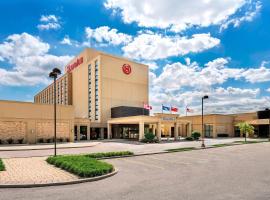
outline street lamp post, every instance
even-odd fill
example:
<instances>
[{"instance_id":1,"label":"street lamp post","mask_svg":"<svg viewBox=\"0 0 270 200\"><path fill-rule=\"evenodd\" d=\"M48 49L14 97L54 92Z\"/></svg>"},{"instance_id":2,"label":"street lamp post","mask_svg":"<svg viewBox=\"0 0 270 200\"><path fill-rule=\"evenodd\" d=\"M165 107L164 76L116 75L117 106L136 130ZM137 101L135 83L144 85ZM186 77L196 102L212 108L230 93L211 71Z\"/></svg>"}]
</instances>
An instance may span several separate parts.
<instances>
[{"instance_id":1,"label":"street lamp post","mask_svg":"<svg viewBox=\"0 0 270 200\"><path fill-rule=\"evenodd\" d=\"M55 157L57 153L56 152L56 80L59 74L60 76L61 72L58 68L54 68L49 74L49 77L52 78L53 78L54 82L54 155Z\"/></svg>"},{"instance_id":2,"label":"street lamp post","mask_svg":"<svg viewBox=\"0 0 270 200\"><path fill-rule=\"evenodd\" d=\"M208 95L206 95L202 97L202 117L201 115L202 121L202 142L201 147L204 148L205 148L204 137L204 115L203 111L205 110L203 110L204 106L203 108L204 99L208 99L209 98Z\"/></svg>"}]
</instances>

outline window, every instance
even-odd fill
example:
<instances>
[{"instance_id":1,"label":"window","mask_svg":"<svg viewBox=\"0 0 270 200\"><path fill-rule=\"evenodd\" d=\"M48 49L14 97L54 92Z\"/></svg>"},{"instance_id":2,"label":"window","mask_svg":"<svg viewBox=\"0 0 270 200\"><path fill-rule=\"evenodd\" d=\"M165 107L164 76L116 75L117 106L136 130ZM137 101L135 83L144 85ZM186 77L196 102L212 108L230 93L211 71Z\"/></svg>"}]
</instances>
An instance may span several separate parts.
<instances>
[{"instance_id":1,"label":"window","mask_svg":"<svg viewBox=\"0 0 270 200\"><path fill-rule=\"evenodd\" d=\"M99 76L98 72L99 74L98 64L98 60L96 60L95 63L95 120L98 120L99 116L99 93L98 95L99 91L98 85L99 79L98 80Z\"/></svg>"},{"instance_id":2,"label":"window","mask_svg":"<svg viewBox=\"0 0 270 200\"><path fill-rule=\"evenodd\" d=\"M212 137L213 135L213 126L211 125L204 125L204 126L205 137Z\"/></svg>"},{"instance_id":3,"label":"window","mask_svg":"<svg viewBox=\"0 0 270 200\"><path fill-rule=\"evenodd\" d=\"M91 88L92 90L91 81L91 65L92 64L88 65L88 89L89 93L88 94L88 112L89 110L88 115L90 119L91 117L91 111L92 113L91 106L92 103L91 98Z\"/></svg>"}]
</instances>

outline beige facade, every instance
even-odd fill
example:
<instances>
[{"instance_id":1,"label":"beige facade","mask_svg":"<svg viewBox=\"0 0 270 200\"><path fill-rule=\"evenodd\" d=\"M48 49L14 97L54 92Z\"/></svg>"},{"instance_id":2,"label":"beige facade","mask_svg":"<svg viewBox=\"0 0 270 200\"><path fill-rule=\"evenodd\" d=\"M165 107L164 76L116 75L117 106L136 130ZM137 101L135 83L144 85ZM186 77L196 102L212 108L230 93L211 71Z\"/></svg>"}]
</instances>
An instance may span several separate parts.
<instances>
[{"instance_id":1,"label":"beige facade","mask_svg":"<svg viewBox=\"0 0 270 200\"><path fill-rule=\"evenodd\" d=\"M58 84L61 90L57 94L57 104L62 104L63 101L61 97L68 100L66 105L73 105L74 109L75 122L74 127L75 131L75 135L79 135L84 134L84 138L76 137L77 140L84 139L90 139L92 135L98 134L99 138L103 138L107 128L107 122L111 117L111 108L120 106L143 107L144 103L148 104L148 66L131 61L127 59L111 55L88 48L87 48L67 64L65 74L57 80L57 91L58 91ZM51 84L35 96L35 102L38 103L52 104L53 90L53 85ZM131 69L130 73L125 73L123 66L128 65ZM63 87L65 88L67 92L62 92L62 83L64 83Z\"/></svg>"},{"instance_id":2,"label":"beige facade","mask_svg":"<svg viewBox=\"0 0 270 200\"><path fill-rule=\"evenodd\" d=\"M28 143L35 143L39 140L42 139L46 140L54 137L53 120L53 105L41 104L24 102L8 101L0 101L0 137L1 141L7 141L8 139L12 139L16 142L21 139ZM61 138L65 140L74 141L73 125L74 123L74 111L73 106L69 106L59 105L57 108L57 138L60 139Z\"/></svg>"},{"instance_id":3,"label":"beige facade","mask_svg":"<svg viewBox=\"0 0 270 200\"><path fill-rule=\"evenodd\" d=\"M67 74L69 73L65 74L56 81L56 102L57 104L66 105L72 105L72 78L71 74ZM34 101L35 103L46 104L53 104L54 100L54 85L52 84L34 96Z\"/></svg>"}]
</instances>

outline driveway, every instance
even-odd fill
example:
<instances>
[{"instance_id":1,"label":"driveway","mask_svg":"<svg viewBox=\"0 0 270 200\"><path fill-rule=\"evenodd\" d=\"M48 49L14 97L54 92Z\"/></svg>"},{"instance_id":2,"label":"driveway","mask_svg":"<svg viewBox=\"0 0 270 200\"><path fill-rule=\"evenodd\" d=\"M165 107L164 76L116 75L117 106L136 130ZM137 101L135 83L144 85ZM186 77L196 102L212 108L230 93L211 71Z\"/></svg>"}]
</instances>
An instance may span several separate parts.
<instances>
[{"instance_id":1,"label":"driveway","mask_svg":"<svg viewBox=\"0 0 270 200\"><path fill-rule=\"evenodd\" d=\"M99 152L122 151L131 151L137 154L153 153L162 152L167 149L185 147L200 147L202 142L196 141L184 141L186 140L178 141L162 141L161 143L151 144L146 144L135 141L117 140L104 140L102 141L97 141L78 143L71 143L63 145L59 144L58 147L62 147L57 150L58 154L75 154L90 153ZM4 147L0 147L0 158L25 157L36 157L53 155L54 151L51 145L30 145L22 147L23 146ZM244 140L242 138L225 138L221 139L205 139L206 146L223 143L230 143L234 141ZM45 147L48 146L48 148Z\"/></svg>"},{"instance_id":2,"label":"driveway","mask_svg":"<svg viewBox=\"0 0 270 200\"><path fill-rule=\"evenodd\" d=\"M144 156L106 160L114 165L119 169L119 173L113 177L96 182L65 186L39 188L25 189L4 189L0 190L0 199L7 200L11 199L44 200L52 199L59 200L72 200L77 199L84 200L93 199L101 200L108 199L112 200L127 199L147 199L162 200L166 199L189 200L270 200L270 170L269 166L270 160L270 143L261 143L259 144L251 144L193 151L164 154Z\"/></svg>"}]
</instances>

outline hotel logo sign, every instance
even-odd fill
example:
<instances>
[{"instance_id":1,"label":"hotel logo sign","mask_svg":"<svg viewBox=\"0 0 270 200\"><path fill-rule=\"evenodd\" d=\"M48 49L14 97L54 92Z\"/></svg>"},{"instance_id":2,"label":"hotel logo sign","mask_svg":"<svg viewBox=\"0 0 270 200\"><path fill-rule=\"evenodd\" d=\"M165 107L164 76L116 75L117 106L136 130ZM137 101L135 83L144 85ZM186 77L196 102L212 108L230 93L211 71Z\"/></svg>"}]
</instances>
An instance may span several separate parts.
<instances>
[{"instance_id":1,"label":"hotel logo sign","mask_svg":"<svg viewBox=\"0 0 270 200\"><path fill-rule=\"evenodd\" d=\"M66 71L69 73L75 69L76 68L83 63L83 57L79 57L81 58L77 58L77 60L73 63L66 66Z\"/></svg>"},{"instance_id":2,"label":"hotel logo sign","mask_svg":"<svg viewBox=\"0 0 270 200\"><path fill-rule=\"evenodd\" d=\"M122 69L123 73L127 75L129 75L130 74L132 70L131 71L131 66L128 64L123 64Z\"/></svg>"}]
</instances>

